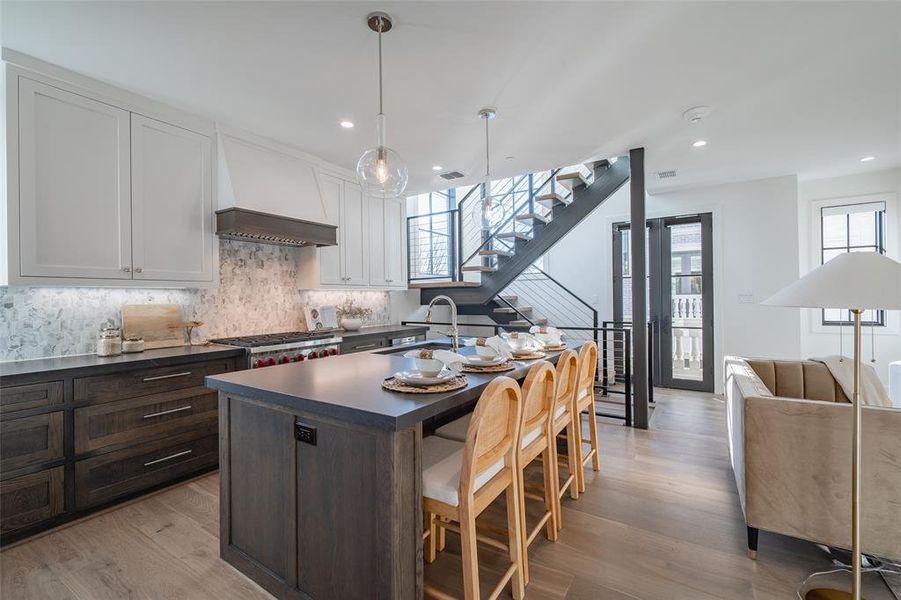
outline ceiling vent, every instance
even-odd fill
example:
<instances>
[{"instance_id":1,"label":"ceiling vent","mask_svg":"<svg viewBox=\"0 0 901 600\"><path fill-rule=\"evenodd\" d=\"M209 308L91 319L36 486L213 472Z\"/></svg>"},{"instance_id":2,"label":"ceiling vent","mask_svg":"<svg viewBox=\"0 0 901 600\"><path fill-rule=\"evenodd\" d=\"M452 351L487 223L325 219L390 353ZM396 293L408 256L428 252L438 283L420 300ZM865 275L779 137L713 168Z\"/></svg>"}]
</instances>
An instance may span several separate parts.
<instances>
[{"instance_id":1,"label":"ceiling vent","mask_svg":"<svg viewBox=\"0 0 901 600\"><path fill-rule=\"evenodd\" d=\"M656 174L658 180L673 178L677 176L677 170L664 170L666 171L661 171Z\"/></svg>"},{"instance_id":2,"label":"ceiling vent","mask_svg":"<svg viewBox=\"0 0 901 600\"><path fill-rule=\"evenodd\" d=\"M446 180L452 180L462 178L465 176L463 174L457 171L449 171L441 174L440 173L440 177Z\"/></svg>"}]
</instances>

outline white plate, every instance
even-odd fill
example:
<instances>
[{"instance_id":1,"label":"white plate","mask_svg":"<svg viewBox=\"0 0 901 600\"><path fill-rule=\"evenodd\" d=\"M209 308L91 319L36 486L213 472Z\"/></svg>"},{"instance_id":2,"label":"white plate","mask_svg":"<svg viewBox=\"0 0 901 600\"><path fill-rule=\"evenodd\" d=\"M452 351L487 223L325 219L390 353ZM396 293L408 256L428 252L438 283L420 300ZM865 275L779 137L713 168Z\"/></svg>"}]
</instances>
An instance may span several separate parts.
<instances>
[{"instance_id":1,"label":"white plate","mask_svg":"<svg viewBox=\"0 0 901 600\"><path fill-rule=\"evenodd\" d=\"M427 376L415 371L402 371L394 374L394 378L402 383L415 386L425 386L443 383L455 377L455 373L449 370L444 370L437 376Z\"/></svg>"},{"instance_id":2,"label":"white plate","mask_svg":"<svg viewBox=\"0 0 901 600\"><path fill-rule=\"evenodd\" d=\"M507 359L502 356L498 355L491 357L483 357L475 355L471 355L467 357L467 364L474 366L492 366L504 363Z\"/></svg>"}]
</instances>

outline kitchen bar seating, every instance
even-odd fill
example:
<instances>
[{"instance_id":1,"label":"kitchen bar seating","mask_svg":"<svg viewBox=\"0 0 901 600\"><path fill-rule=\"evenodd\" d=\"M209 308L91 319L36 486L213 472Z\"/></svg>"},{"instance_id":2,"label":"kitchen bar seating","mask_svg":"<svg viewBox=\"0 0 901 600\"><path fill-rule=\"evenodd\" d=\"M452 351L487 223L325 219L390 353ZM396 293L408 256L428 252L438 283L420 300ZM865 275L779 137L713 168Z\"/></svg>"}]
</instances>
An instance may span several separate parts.
<instances>
[{"instance_id":1,"label":"kitchen bar seating","mask_svg":"<svg viewBox=\"0 0 901 600\"><path fill-rule=\"evenodd\" d=\"M554 448L556 453L556 439L561 435L565 438L567 450L565 460L567 467L567 479L560 484L559 467L561 460L552 462L553 476L558 485L557 496L557 527L562 529L562 510L560 502L568 490L571 498L575 500L579 499L579 479L578 470L579 460L577 452L580 434L575 408L575 395L578 373L578 355L574 350L566 349L558 358L556 366L556 395L551 425L551 438L555 441Z\"/></svg>"},{"instance_id":2,"label":"kitchen bar seating","mask_svg":"<svg viewBox=\"0 0 901 600\"><path fill-rule=\"evenodd\" d=\"M575 395L575 416L576 430L578 438L576 448L578 455L577 469L579 488L580 493L586 490L586 480L584 472L584 465L591 459L593 471L600 471L599 443L596 417L594 409L594 384L597 366L598 349L596 343L588 341L582 345L579 352L577 385ZM582 431L581 416L585 411L588 415L589 440L582 438ZM587 453L583 455L583 446L586 442L591 448Z\"/></svg>"},{"instance_id":3,"label":"kitchen bar seating","mask_svg":"<svg viewBox=\"0 0 901 600\"><path fill-rule=\"evenodd\" d=\"M522 398L519 386L514 379L502 376L494 379L487 385L475 407L464 444L432 435L422 440L422 494L428 529L425 552L426 561L434 560L438 539L437 530L438 526L454 529L458 526L460 535L465 600L480 599L477 545L476 519L501 493L506 495L508 544L485 538L481 540L509 553L511 563L489 597L495 599L512 580L513 597L518 600L524 597L523 551L522 528L520 518L519 477L516 464L521 420ZM446 594L426 584L423 588L425 595L438 598L451 598Z\"/></svg>"},{"instance_id":4,"label":"kitchen bar seating","mask_svg":"<svg viewBox=\"0 0 901 600\"><path fill-rule=\"evenodd\" d=\"M553 466L556 461L556 442L551 432L551 412L554 408L556 395L556 373L553 365L545 361L539 361L530 368L522 388L523 407L520 422L520 442L518 446L517 467L519 472L520 498L520 515L523 543L523 571L525 583L529 583L528 546L536 539L542 528L546 529L547 540L556 541L558 526L558 482ZM532 462L540 458L542 462L543 482L540 490L527 492L525 484L526 470ZM535 526L529 530L524 502L527 497L544 503L545 509Z\"/></svg>"}]
</instances>

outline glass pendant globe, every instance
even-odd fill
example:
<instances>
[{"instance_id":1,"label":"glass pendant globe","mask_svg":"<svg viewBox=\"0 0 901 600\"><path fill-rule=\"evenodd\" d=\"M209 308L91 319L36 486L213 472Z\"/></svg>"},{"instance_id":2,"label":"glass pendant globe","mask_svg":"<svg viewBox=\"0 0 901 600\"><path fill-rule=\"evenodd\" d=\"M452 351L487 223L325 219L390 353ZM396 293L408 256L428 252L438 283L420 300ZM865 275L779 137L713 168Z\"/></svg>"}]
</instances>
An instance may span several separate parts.
<instances>
[{"instance_id":1,"label":"glass pendant globe","mask_svg":"<svg viewBox=\"0 0 901 600\"><path fill-rule=\"evenodd\" d=\"M483 230L492 230L499 226L504 216L504 208L493 202L491 195L483 199L481 215L481 222Z\"/></svg>"},{"instance_id":2,"label":"glass pendant globe","mask_svg":"<svg viewBox=\"0 0 901 600\"><path fill-rule=\"evenodd\" d=\"M359 184L367 194L379 197L398 197L404 192L408 181L408 171L405 164L396 152L384 146L379 146L365 152L359 159L356 169Z\"/></svg>"}]
</instances>

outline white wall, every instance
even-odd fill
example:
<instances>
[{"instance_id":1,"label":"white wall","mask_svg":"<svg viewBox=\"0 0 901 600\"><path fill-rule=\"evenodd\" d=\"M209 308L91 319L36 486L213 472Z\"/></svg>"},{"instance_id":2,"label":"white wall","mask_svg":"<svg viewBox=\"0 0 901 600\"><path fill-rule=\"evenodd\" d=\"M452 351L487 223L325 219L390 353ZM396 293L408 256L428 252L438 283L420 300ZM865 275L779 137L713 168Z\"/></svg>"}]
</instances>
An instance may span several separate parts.
<instances>
[{"instance_id":1,"label":"white wall","mask_svg":"<svg viewBox=\"0 0 901 600\"><path fill-rule=\"evenodd\" d=\"M797 180L795 176L782 177L679 191L647 196L648 218L711 212L713 217L714 271L714 312L715 390L722 390L722 357L726 354L794 358L801 354L800 315L797 310L761 306L760 302L797 279L799 274ZM548 272L598 309L601 318L612 318L612 224L629 219L629 189L625 185L554 247L548 256Z\"/></svg>"},{"instance_id":2,"label":"white wall","mask_svg":"<svg viewBox=\"0 0 901 600\"><path fill-rule=\"evenodd\" d=\"M841 177L804 181L798 183L799 247L801 272L805 273L819 264L818 203L825 200L859 199L865 196L885 196L888 202L886 216L886 230L887 254L896 260L900 259L901 223L899 199L901 192L901 168ZM863 335L863 358L869 363L874 348L876 361L871 363L883 381L888 383L887 363L901 359L901 314L897 311L888 311L886 328L865 329ZM804 309L801 327L801 348L803 357L825 356L839 353L841 346L845 355L851 355L853 351L850 328L844 328L844 344L840 346L838 328L826 328L820 325L820 311Z\"/></svg>"}]
</instances>

